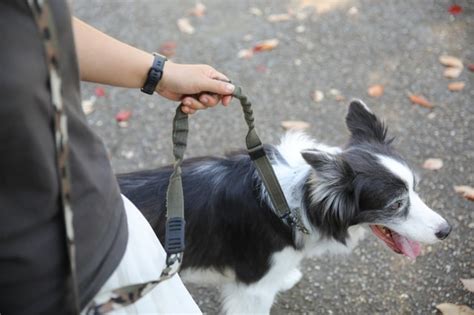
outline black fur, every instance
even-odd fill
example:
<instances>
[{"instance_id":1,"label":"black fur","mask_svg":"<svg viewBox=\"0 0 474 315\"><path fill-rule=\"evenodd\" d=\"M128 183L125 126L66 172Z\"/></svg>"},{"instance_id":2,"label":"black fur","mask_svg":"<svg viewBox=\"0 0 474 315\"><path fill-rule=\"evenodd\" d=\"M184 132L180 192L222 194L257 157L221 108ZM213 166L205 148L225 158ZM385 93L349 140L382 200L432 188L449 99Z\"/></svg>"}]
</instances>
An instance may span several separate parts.
<instances>
[{"instance_id":1,"label":"black fur","mask_svg":"<svg viewBox=\"0 0 474 315\"><path fill-rule=\"evenodd\" d=\"M183 188L185 193L186 249L182 267L213 268L221 272L227 267L235 271L238 280L244 283L252 283L261 278L269 268L269 259L272 254L288 246L295 246L291 230L281 222L268 206L260 200L260 183L255 175L256 170L247 154L238 153L224 158L213 157L187 160L183 165ZM172 170L170 166L155 170L119 175L118 180L122 191L142 212L154 229L162 243L164 239L165 207L165 197L169 177ZM218 174L212 172L206 173L198 170L204 163L211 169L218 170ZM224 177L223 181L216 181L216 175ZM275 149L267 147L267 151Z\"/></svg>"}]
</instances>

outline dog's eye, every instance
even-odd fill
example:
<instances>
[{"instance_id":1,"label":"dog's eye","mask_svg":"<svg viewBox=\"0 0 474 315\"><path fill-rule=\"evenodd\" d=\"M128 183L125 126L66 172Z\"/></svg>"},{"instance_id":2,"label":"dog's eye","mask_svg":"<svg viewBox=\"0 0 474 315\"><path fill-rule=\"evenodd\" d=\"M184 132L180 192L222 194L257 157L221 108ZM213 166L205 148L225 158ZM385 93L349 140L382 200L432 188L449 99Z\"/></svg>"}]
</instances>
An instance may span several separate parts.
<instances>
[{"instance_id":1,"label":"dog's eye","mask_svg":"<svg viewBox=\"0 0 474 315\"><path fill-rule=\"evenodd\" d=\"M389 206L389 209L395 211L399 209L403 206L403 202L400 200L395 202Z\"/></svg>"}]
</instances>

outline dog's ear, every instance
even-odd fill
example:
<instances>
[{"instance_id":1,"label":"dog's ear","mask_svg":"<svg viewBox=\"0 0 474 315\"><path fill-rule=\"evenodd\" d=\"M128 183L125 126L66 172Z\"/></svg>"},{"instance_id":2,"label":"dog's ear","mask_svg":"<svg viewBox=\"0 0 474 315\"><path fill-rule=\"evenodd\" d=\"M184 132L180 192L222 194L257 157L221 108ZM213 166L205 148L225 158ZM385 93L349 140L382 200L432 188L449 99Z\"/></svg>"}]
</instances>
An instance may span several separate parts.
<instances>
[{"instance_id":1,"label":"dog's ear","mask_svg":"<svg viewBox=\"0 0 474 315\"><path fill-rule=\"evenodd\" d=\"M351 134L351 143L369 142L374 141L383 143L386 142L390 142L392 140L386 141L387 129L384 125L373 113L361 100L354 100L350 103L347 116L346 117L346 124Z\"/></svg>"},{"instance_id":2,"label":"dog's ear","mask_svg":"<svg viewBox=\"0 0 474 315\"><path fill-rule=\"evenodd\" d=\"M322 233L335 239L344 244L348 236L348 229L352 220L355 216L356 212L356 202L354 196L353 182L355 175L351 167L339 153L335 155L315 150L306 150L301 153L304 159L312 166L315 171L315 176L314 180L310 185L310 203L308 209L308 213L312 221Z\"/></svg>"}]
</instances>

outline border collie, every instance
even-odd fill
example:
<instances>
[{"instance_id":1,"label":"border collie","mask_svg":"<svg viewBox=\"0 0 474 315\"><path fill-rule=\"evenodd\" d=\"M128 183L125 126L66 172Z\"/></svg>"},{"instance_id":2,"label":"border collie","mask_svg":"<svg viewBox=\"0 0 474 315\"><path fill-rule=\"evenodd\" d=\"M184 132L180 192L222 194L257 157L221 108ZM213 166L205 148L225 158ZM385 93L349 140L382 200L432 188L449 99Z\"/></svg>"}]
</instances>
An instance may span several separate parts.
<instances>
[{"instance_id":1,"label":"border collie","mask_svg":"<svg viewBox=\"0 0 474 315\"><path fill-rule=\"evenodd\" d=\"M424 203L416 193L416 178L407 164L392 146L393 138L387 138L387 128L362 101L352 101L345 121L351 135L345 148L330 147L316 142L301 133L290 132L283 137L281 145L265 147L291 209L300 209L303 223L311 234L307 235L284 224L273 211L269 198L253 164L246 152L238 152L222 157L208 157L189 159L183 164L183 179L186 228L186 246L181 274L183 280L200 284L214 284L221 288L224 312L229 313L269 313L276 294L289 289L299 281L302 275L298 268L302 258L325 254L349 252L363 236L367 227L394 252L413 258L420 254L420 243L433 243L447 237L452 229L448 222ZM150 223L159 239L163 242L166 217L165 195L172 168L168 167L120 175L118 179L122 191L140 210Z\"/></svg>"}]
</instances>

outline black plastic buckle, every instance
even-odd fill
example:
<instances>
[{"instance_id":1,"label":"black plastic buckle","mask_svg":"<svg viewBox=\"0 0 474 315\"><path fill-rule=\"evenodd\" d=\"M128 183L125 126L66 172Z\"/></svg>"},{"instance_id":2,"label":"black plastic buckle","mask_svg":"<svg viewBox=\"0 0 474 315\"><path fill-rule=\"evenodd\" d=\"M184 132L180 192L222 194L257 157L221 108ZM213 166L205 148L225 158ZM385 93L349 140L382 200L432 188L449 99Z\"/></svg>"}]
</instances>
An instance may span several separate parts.
<instances>
[{"instance_id":1,"label":"black plastic buckle","mask_svg":"<svg viewBox=\"0 0 474 315\"><path fill-rule=\"evenodd\" d=\"M292 227L296 224L296 218L294 214L290 209L289 211L288 211L279 218L286 223L288 225Z\"/></svg>"},{"instance_id":2,"label":"black plastic buckle","mask_svg":"<svg viewBox=\"0 0 474 315\"><path fill-rule=\"evenodd\" d=\"M166 224L165 245L165 250L167 254L174 254L183 252L185 248L185 219L177 217L174 217L167 220Z\"/></svg>"},{"instance_id":3,"label":"black plastic buckle","mask_svg":"<svg viewBox=\"0 0 474 315\"><path fill-rule=\"evenodd\" d=\"M258 145L258 146L248 149L248 153L252 161L260 158L266 155L264 148L262 144Z\"/></svg>"}]
</instances>

